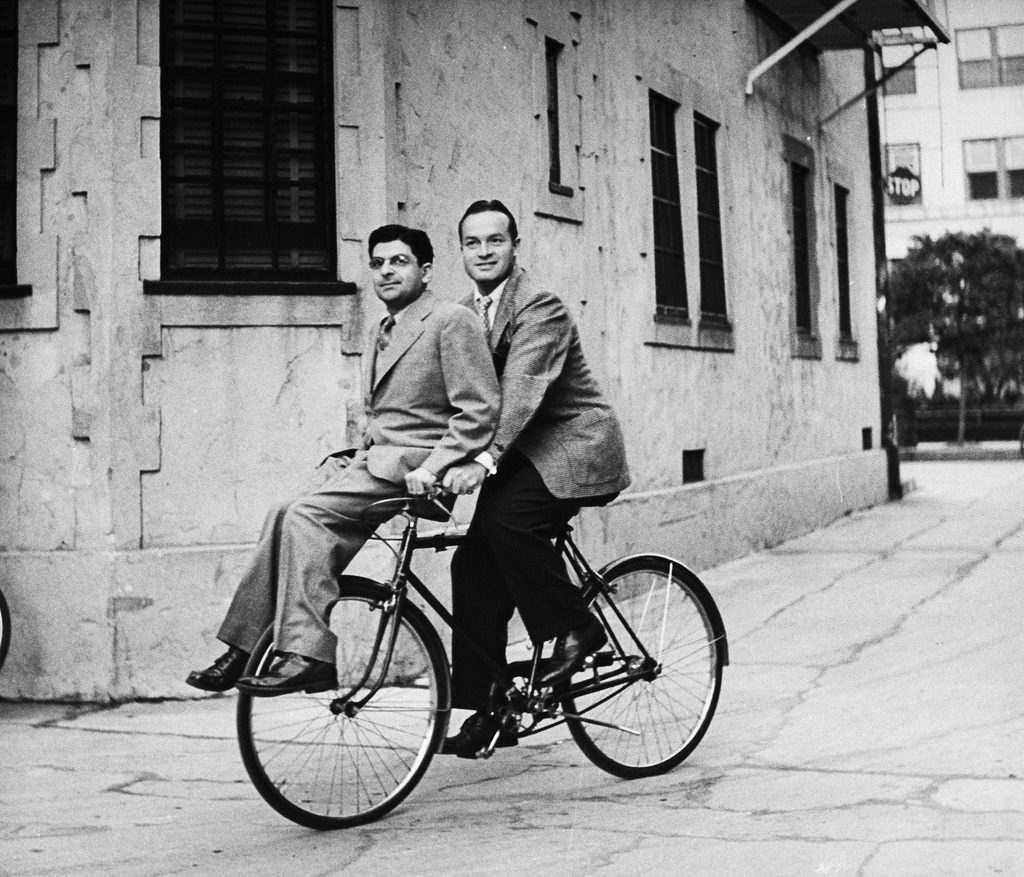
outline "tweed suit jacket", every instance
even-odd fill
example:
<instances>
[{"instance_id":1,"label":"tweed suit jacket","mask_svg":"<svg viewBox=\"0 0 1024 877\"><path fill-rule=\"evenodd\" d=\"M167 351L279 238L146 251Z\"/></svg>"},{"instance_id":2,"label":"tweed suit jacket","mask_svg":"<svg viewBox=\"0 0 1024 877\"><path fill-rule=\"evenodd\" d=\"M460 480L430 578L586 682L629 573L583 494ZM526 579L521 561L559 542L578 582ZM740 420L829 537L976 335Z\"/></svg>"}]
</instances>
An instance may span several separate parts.
<instances>
[{"instance_id":1,"label":"tweed suit jacket","mask_svg":"<svg viewBox=\"0 0 1024 877\"><path fill-rule=\"evenodd\" d=\"M497 430L488 450L496 462L513 446L530 460L553 496L564 499L584 499L619 492L630 483L622 431L614 412L602 394L584 358L577 327L560 298L534 285L524 269L515 267L500 297L491 332L491 348L501 385L502 405ZM473 306L472 295L466 303Z\"/></svg>"},{"instance_id":2,"label":"tweed suit jacket","mask_svg":"<svg viewBox=\"0 0 1024 877\"><path fill-rule=\"evenodd\" d=\"M421 466L440 477L448 467L471 460L488 447L495 429L500 405L499 385L477 315L459 304L439 300L427 290L399 314L386 350L378 354L376 344L380 324L375 323L368 337L364 360L364 401L367 420L363 438L369 472L377 477L400 484L411 470Z\"/></svg>"}]
</instances>

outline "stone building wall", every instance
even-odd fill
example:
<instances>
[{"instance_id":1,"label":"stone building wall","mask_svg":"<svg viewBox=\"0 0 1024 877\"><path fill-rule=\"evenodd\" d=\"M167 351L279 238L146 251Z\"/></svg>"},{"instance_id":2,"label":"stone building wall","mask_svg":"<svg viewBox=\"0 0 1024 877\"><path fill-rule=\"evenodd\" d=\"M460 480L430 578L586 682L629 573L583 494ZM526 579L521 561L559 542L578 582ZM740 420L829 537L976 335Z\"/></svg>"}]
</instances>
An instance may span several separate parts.
<instances>
[{"instance_id":1,"label":"stone building wall","mask_svg":"<svg viewBox=\"0 0 1024 877\"><path fill-rule=\"evenodd\" d=\"M864 429L879 436L868 146L862 108L851 110L819 131L816 120L861 87L861 55L793 56L760 80L754 97L743 95L744 77L780 40L744 3L601 0L517 3L356 0L334 3L338 277L353 284L350 294L281 296L146 294L144 281L160 279L160 80L157 0L39 0L19 5L19 282L33 285L31 297L0 301L0 581L15 615L15 639L0 685L4 697L95 699L188 695L186 670L214 653L212 639L269 501L284 494L326 453L352 441L358 424L361 336L379 312L363 268L365 236L374 225L397 220L428 229L436 248L435 286L454 298L466 289L454 228L467 202L499 196L518 214L522 236L521 261L564 297L580 325L588 357L624 422L635 484L615 505L583 515L579 529L585 549L598 561L634 551L662 551L700 568L792 536L886 497L885 460L880 451L863 449ZM647 101L650 88L678 102L686 269L691 303L699 297L691 125L694 110L720 123L719 152L730 335L655 321ZM793 327L786 157L795 149L811 157L814 181L817 356L801 356ZM849 189L854 346L839 342L831 191L835 182ZM551 193L547 184L544 43L548 36L561 42L563 180L573 195ZM682 484L682 452L704 448L705 482ZM371 548L356 560L355 571L380 575L384 554ZM428 567L444 592L445 557Z\"/></svg>"}]
</instances>

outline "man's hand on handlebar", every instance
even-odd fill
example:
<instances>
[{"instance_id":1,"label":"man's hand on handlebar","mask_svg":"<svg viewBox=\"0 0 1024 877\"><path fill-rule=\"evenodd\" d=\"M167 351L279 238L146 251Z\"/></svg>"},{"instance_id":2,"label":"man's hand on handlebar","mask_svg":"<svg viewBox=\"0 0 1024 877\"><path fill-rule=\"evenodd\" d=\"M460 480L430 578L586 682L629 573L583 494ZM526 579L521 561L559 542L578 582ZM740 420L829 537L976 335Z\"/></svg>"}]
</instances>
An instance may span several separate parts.
<instances>
[{"instance_id":1,"label":"man's hand on handlebar","mask_svg":"<svg viewBox=\"0 0 1024 877\"><path fill-rule=\"evenodd\" d=\"M427 469L420 467L407 474L405 477L406 488L411 495L418 496L425 495L436 485L436 476Z\"/></svg>"},{"instance_id":2,"label":"man's hand on handlebar","mask_svg":"<svg viewBox=\"0 0 1024 877\"><path fill-rule=\"evenodd\" d=\"M456 495L465 495L472 494L484 480L487 474L487 469L479 462L473 461L451 467L444 476L442 485L445 490Z\"/></svg>"}]
</instances>

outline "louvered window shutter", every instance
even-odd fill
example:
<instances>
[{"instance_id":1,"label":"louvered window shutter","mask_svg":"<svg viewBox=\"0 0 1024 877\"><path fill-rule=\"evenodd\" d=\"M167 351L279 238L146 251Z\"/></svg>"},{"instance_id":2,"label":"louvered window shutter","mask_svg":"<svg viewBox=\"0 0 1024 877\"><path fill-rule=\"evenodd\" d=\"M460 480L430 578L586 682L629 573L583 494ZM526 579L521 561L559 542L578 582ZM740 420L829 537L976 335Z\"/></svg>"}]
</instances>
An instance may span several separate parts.
<instances>
[{"instance_id":1,"label":"louvered window shutter","mask_svg":"<svg viewBox=\"0 0 1024 877\"><path fill-rule=\"evenodd\" d=\"M161 23L163 231L161 247L164 279L334 280L335 272L331 73L331 4L322 0L162 0Z\"/></svg>"}]
</instances>

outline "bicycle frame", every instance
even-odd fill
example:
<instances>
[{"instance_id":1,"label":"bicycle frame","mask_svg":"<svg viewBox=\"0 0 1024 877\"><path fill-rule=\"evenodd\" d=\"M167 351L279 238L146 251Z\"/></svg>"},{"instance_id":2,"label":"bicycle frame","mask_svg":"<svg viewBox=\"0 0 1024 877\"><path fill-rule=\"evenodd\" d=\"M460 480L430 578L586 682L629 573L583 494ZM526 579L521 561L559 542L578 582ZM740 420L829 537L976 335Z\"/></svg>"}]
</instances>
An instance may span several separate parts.
<instances>
[{"instance_id":1,"label":"bicycle frame","mask_svg":"<svg viewBox=\"0 0 1024 877\"><path fill-rule=\"evenodd\" d=\"M527 679L528 690L534 691L542 650L536 645L528 673L511 672L522 667L525 662L515 663L506 668L497 664L456 620L453 615L411 568L414 552L428 547L440 552L459 545L467 536L461 533L438 533L422 536L418 534L418 518L405 504L400 513L405 520L393 576L387 586L391 593L390 599L380 606L381 618L369 660L361 678L329 705L332 713L353 715L372 699L385 679L392 660L402 610L410 586L452 631L453 635L462 637L490 672L496 683L506 692L514 691L513 677L520 676ZM554 694L557 701L567 697L579 697L615 688L610 696L636 681L653 679L660 670L611 598L611 590L599 574L595 572L571 537L571 526L558 535L555 544L573 570L582 587L584 601L589 605L602 593L624 629L628 631L639 656L627 666L601 674L596 663L592 663L593 677L586 682L564 687ZM557 720L538 729L536 719L556 717L549 708L540 708L546 697L539 703L531 698L530 711L535 717L534 725L520 732L523 736L560 725L566 716L602 725L606 723L560 712ZM612 632L611 646L621 656L628 654ZM376 679L370 687L365 689L376 668ZM619 726L612 726L634 734L639 732ZM598 614L604 620L604 609L597 607Z\"/></svg>"}]
</instances>

